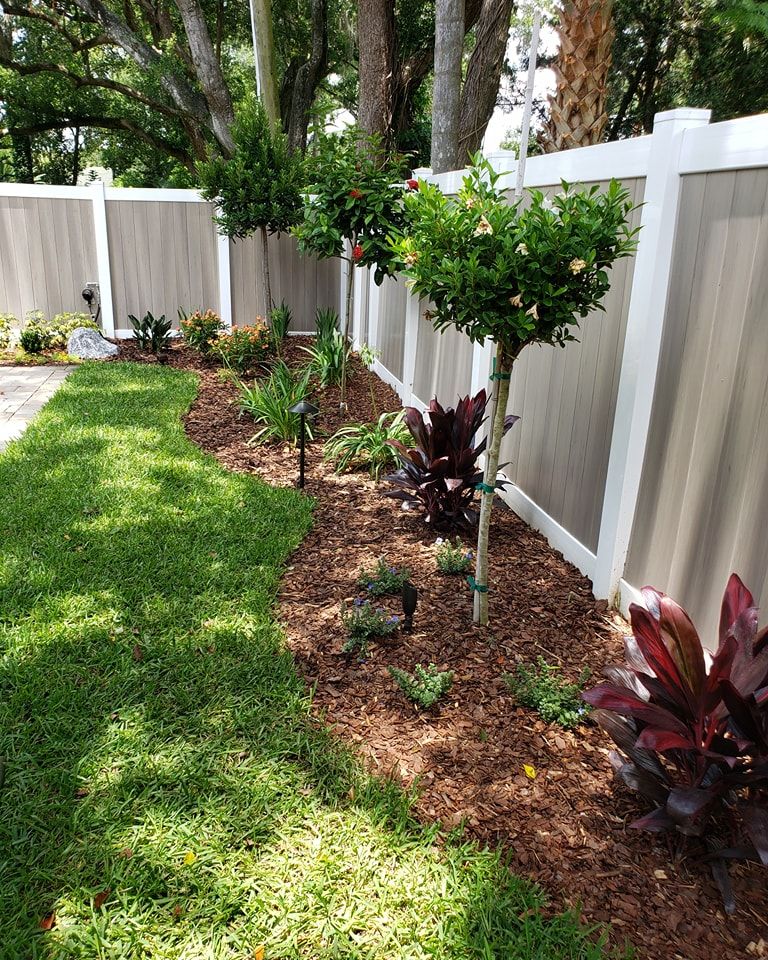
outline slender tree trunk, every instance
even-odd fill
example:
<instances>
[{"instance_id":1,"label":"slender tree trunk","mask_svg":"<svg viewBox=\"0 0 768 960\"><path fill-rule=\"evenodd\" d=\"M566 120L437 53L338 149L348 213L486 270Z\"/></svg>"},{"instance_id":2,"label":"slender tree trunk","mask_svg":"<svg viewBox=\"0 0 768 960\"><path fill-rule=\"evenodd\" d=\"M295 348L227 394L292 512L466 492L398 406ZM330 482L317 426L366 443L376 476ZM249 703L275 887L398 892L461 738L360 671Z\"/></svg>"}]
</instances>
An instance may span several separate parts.
<instances>
[{"instance_id":1,"label":"slender tree trunk","mask_svg":"<svg viewBox=\"0 0 768 960\"><path fill-rule=\"evenodd\" d=\"M250 0L254 49L256 64L258 93L273 127L280 123L280 108L275 66L271 0Z\"/></svg>"},{"instance_id":2,"label":"slender tree trunk","mask_svg":"<svg viewBox=\"0 0 768 960\"><path fill-rule=\"evenodd\" d=\"M262 273L265 295L265 320L269 321L270 314L273 306L269 265L268 233L265 226L260 227L262 255Z\"/></svg>"},{"instance_id":3,"label":"slender tree trunk","mask_svg":"<svg viewBox=\"0 0 768 960\"><path fill-rule=\"evenodd\" d=\"M475 582L478 587L483 588L475 591L474 600L474 621L483 626L487 625L489 617L488 574L488 550L491 516L499 465L500 452L510 388L510 381L507 375L511 374L513 359L506 355L503 346L499 344L496 351L495 371L503 376L496 380L496 400L491 428L490 440L487 450L483 486L492 488L490 492L485 489L481 490L481 509L479 521L476 559Z\"/></svg>"},{"instance_id":4,"label":"slender tree trunk","mask_svg":"<svg viewBox=\"0 0 768 960\"><path fill-rule=\"evenodd\" d=\"M461 112L458 165L463 166L469 157L480 149L488 124L496 106L506 52L512 13L515 6L514 0L484 0L477 25L475 46L468 63L461 100Z\"/></svg>"},{"instance_id":5,"label":"slender tree trunk","mask_svg":"<svg viewBox=\"0 0 768 960\"><path fill-rule=\"evenodd\" d=\"M353 263L350 258L347 280L344 322L343 328L344 350L342 365L340 393L340 402L339 409L341 413L346 413L348 408L346 400L347 390L347 352L349 341L349 334L351 319L351 312L353 295L354 275L355 268ZM354 250L357 241L354 237L351 242L351 246Z\"/></svg>"},{"instance_id":6,"label":"slender tree trunk","mask_svg":"<svg viewBox=\"0 0 768 960\"><path fill-rule=\"evenodd\" d=\"M80 169L80 148L81 132L79 126L75 126L73 130L73 147L72 170L72 185L76 187Z\"/></svg>"},{"instance_id":7,"label":"slender tree trunk","mask_svg":"<svg viewBox=\"0 0 768 960\"><path fill-rule=\"evenodd\" d=\"M459 165L459 132L461 89L462 56L463 52L465 7L464 0L437 0L436 6L433 99L432 118L431 163L434 174L457 169Z\"/></svg>"},{"instance_id":8,"label":"slender tree trunk","mask_svg":"<svg viewBox=\"0 0 768 960\"><path fill-rule=\"evenodd\" d=\"M358 124L365 134L380 136L386 145L390 143L392 130L395 32L394 3L390 0L358 0L359 99Z\"/></svg>"}]
</instances>

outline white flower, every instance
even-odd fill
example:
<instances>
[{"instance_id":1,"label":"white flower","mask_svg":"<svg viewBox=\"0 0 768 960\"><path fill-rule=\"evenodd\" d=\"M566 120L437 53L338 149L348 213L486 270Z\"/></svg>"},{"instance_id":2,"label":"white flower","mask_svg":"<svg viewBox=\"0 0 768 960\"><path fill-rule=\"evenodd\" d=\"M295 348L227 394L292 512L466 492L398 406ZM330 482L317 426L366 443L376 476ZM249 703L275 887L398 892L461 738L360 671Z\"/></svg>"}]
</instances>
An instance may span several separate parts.
<instances>
[{"instance_id":1,"label":"white flower","mask_svg":"<svg viewBox=\"0 0 768 960\"><path fill-rule=\"evenodd\" d=\"M513 297L509 297L509 303L514 307L518 308L522 307L522 298L520 294L518 294Z\"/></svg>"},{"instance_id":2,"label":"white flower","mask_svg":"<svg viewBox=\"0 0 768 960\"><path fill-rule=\"evenodd\" d=\"M552 200L546 197L541 201L541 207L544 209L550 210L554 207Z\"/></svg>"},{"instance_id":3,"label":"white flower","mask_svg":"<svg viewBox=\"0 0 768 960\"><path fill-rule=\"evenodd\" d=\"M414 266L418 262L419 258L419 251L413 250L405 254L404 258L404 262L409 266Z\"/></svg>"},{"instance_id":4,"label":"white flower","mask_svg":"<svg viewBox=\"0 0 768 960\"><path fill-rule=\"evenodd\" d=\"M474 197L470 196L465 201L465 207L468 209L473 209L477 205L477 201Z\"/></svg>"},{"instance_id":5,"label":"white flower","mask_svg":"<svg viewBox=\"0 0 768 960\"><path fill-rule=\"evenodd\" d=\"M443 538L439 537L435 539L435 545L442 545L444 541Z\"/></svg>"},{"instance_id":6,"label":"white flower","mask_svg":"<svg viewBox=\"0 0 768 960\"><path fill-rule=\"evenodd\" d=\"M493 229L492 226L485 216L481 216L480 220L474 234L476 236L485 235L489 235L493 233Z\"/></svg>"},{"instance_id":7,"label":"white flower","mask_svg":"<svg viewBox=\"0 0 768 960\"><path fill-rule=\"evenodd\" d=\"M580 273L587 265L586 261L580 258L574 258L569 264L569 268L574 275Z\"/></svg>"},{"instance_id":8,"label":"white flower","mask_svg":"<svg viewBox=\"0 0 768 960\"><path fill-rule=\"evenodd\" d=\"M529 252L527 246L524 242L518 244L514 252L524 255L528 255Z\"/></svg>"},{"instance_id":9,"label":"white flower","mask_svg":"<svg viewBox=\"0 0 768 960\"><path fill-rule=\"evenodd\" d=\"M538 305L534 304L530 309L526 311L525 316L531 316L535 320L539 320L538 309Z\"/></svg>"}]
</instances>

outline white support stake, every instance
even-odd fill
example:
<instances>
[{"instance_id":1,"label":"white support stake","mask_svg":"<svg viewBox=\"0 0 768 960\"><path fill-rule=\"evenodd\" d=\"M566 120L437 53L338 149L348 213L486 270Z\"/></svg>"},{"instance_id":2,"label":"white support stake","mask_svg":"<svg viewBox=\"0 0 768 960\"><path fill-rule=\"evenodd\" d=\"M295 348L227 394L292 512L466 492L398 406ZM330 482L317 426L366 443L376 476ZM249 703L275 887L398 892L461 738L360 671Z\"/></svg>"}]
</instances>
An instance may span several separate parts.
<instances>
[{"instance_id":1,"label":"white support stake","mask_svg":"<svg viewBox=\"0 0 768 960\"><path fill-rule=\"evenodd\" d=\"M110 261L105 189L104 182L96 181L89 187L92 204L99 290L99 296L101 311L101 322L104 335L111 338L115 338L115 324Z\"/></svg>"},{"instance_id":2,"label":"white support stake","mask_svg":"<svg viewBox=\"0 0 768 960\"><path fill-rule=\"evenodd\" d=\"M231 279L230 240L227 235L219 233L217 237L218 290L219 294L219 314L227 330L231 330L233 323Z\"/></svg>"},{"instance_id":3,"label":"white support stake","mask_svg":"<svg viewBox=\"0 0 768 960\"><path fill-rule=\"evenodd\" d=\"M685 130L708 124L711 111L685 108L660 113L655 116L647 172L638 249L635 261L629 311L615 413L593 585L594 596L613 600L622 578L634 519L650 423L669 287L681 183L680 160Z\"/></svg>"}]
</instances>

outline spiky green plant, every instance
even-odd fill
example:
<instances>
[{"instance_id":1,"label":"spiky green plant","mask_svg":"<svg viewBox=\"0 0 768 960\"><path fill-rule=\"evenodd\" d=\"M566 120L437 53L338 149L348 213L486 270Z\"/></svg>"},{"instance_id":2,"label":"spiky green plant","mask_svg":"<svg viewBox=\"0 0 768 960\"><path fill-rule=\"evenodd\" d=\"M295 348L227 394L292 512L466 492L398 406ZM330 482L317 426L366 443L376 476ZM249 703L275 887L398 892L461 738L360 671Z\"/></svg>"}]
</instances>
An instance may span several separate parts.
<instances>
[{"instance_id":1,"label":"spiky green plant","mask_svg":"<svg viewBox=\"0 0 768 960\"><path fill-rule=\"evenodd\" d=\"M403 420L404 412L382 413L375 423L356 424L340 428L325 445L324 461L334 463L336 473L342 473L362 469L367 469L371 477L378 481L383 471L397 463L396 452L389 442L394 440L405 444L409 439L409 434Z\"/></svg>"},{"instance_id":2,"label":"spiky green plant","mask_svg":"<svg viewBox=\"0 0 768 960\"><path fill-rule=\"evenodd\" d=\"M311 371L309 366L296 375L283 361L279 361L265 380L255 382L250 386L242 382L238 383L241 411L248 414L261 426L252 439L255 444L273 441L297 441L300 428L300 416L289 412L290 408L308 397ZM311 425L308 421L306 427L309 438L313 437Z\"/></svg>"}]
</instances>

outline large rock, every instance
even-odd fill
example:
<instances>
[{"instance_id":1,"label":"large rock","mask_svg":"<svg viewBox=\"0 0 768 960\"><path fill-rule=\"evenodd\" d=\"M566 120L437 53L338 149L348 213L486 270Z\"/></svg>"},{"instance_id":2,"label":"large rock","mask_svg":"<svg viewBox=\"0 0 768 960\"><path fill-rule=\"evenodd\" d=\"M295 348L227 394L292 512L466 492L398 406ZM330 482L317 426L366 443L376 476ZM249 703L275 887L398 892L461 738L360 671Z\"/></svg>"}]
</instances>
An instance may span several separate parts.
<instances>
[{"instance_id":1,"label":"large rock","mask_svg":"<svg viewBox=\"0 0 768 960\"><path fill-rule=\"evenodd\" d=\"M118 347L105 339L98 330L84 327L78 327L72 331L68 341L67 352L70 356L82 359L106 359L118 355Z\"/></svg>"}]
</instances>

